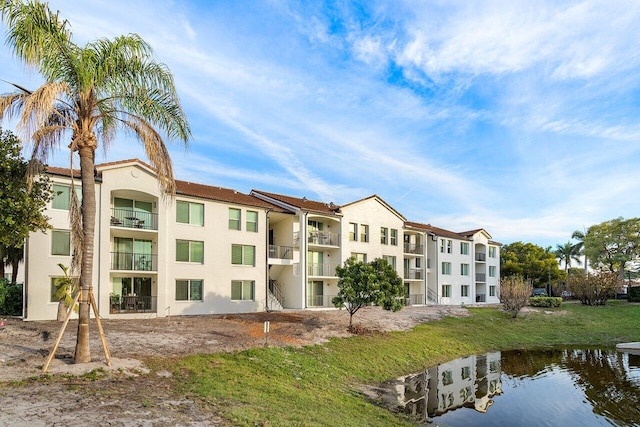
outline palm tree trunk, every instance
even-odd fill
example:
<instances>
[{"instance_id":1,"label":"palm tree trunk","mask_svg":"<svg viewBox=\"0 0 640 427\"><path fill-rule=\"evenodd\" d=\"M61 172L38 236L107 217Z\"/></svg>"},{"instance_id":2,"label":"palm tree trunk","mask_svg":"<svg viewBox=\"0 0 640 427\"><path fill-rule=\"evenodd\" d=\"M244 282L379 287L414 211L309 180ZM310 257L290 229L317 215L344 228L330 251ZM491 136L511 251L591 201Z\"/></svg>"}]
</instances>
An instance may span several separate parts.
<instances>
[{"instance_id":1,"label":"palm tree trunk","mask_svg":"<svg viewBox=\"0 0 640 427\"><path fill-rule=\"evenodd\" d=\"M90 348L90 332L89 328L90 312L89 292L92 287L92 278L94 247L95 217L96 213L94 166L94 149L90 146L82 146L78 151L80 159L80 167L82 187L82 230L83 238L80 283L79 316L76 347L74 359L74 363L86 363L91 361Z\"/></svg>"}]
</instances>

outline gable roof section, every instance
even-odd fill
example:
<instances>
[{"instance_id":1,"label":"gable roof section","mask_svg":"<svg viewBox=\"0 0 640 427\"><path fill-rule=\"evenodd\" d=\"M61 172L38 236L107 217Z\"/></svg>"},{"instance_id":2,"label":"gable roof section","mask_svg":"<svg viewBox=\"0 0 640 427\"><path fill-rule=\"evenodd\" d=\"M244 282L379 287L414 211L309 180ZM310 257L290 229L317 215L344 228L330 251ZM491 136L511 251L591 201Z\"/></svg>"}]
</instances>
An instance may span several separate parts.
<instances>
[{"instance_id":1,"label":"gable roof section","mask_svg":"<svg viewBox=\"0 0 640 427\"><path fill-rule=\"evenodd\" d=\"M256 207L273 210L280 212L287 212L280 207L252 195L242 193L235 190L221 187L217 187L184 181L176 180L176 195L196 197L211 200Z\"/></svg>"},{"instance_id":2,"label":"gable roof section","mask_svg":"<svg viewBox=\"0 0 640 427\"><path fill-rule=\"evenodd\" d=\"M480 229L476 229L463 232L459 233L460 234L469 237L471 237L477 234L478 233L482 233L488 238L486 239L491 239L492 236L484 229L482 228L478 228Z\"/></svg>"},{"instance_id":3,"label":"gable roof section","mask_svg":"<svg viewBox=\"0 0 640 427\"><path fill-rule=\"evenodd\" d=\"M271 199L271 203L275 203L283 208L292 210L297 209L329 215L333 216L340 215L340 207L331 203L327 203L311 200L304 198L300 198L262 191L253 189L251 194L264 200L262 196L268 199Z\"/></svg>"},{"instance_id":4,"label":"gable roof section","mask_svg":"<svg viewBox=\"0 0 640 427\"><path fill-rule=\"evenodd\" d=\"M423 230L440 237L444 237L461 240L471 240L473 239L460 233L458 233L448 230L433 226L429 224L425 224L413 222L406 222L405 224L406 226Z\"/></svg>"},{"instance_id":5,"label":"gable roof section","mask_svg":"<svg viewBox=\"0 0 640 427\"><path fill-rule=\"evenodd\" d=\"M372 195L343 205L341 205L341 208L347 207L367 201L371 200L375 200L395 215L404 222L406 222L406 218L399 212L380 197L376 194Z\"/></svg>"}]
</instances>

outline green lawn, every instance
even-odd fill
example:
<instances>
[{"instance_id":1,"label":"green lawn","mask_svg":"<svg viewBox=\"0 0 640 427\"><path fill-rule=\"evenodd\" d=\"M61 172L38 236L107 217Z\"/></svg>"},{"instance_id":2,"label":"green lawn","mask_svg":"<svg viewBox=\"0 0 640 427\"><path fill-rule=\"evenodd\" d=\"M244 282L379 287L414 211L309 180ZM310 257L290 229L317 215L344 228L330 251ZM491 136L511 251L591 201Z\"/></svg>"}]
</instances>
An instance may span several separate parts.
<instances>
[{"instance_id":1,"label":"green lawn","mask_svg":"<svg viewBox=\"0 0 640 427\"><path fill-rule=\"evenodd\" d=\"M458 357L495 350L534 348L557 345L613 347L618 342L640 341L640 305L614 301L604 307L584 307L577 304L566 304L558 309L547 309L554 314L530 313L513 320L508 314L490 308L473 308L468 318L450 318L421 325L411 331L333 340L326 344L299 348L262 348L230 354L200 355L173 361L172 369L187 391L198 394L212 404L234 425L374 426L407 425L407 421L373 404L357 391L358 384L373 384L431 366Z\"/></svg>"}]
</instances>

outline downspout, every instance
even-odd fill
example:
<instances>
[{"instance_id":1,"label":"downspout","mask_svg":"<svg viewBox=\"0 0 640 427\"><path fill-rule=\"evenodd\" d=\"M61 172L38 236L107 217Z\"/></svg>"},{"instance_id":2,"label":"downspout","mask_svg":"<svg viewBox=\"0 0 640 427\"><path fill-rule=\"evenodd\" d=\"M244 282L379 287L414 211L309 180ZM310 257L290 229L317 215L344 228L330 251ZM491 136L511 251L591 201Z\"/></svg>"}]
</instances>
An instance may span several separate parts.
<instances>
[{"instance_id":1,"label":"downspout","mask_svg":"<svg viewBox=\"0 0 640 427\"><path fill-rule=\"evenodd\" d=\"M99 208L97 209L98 229L97 243L98 251L98 265L97 269L98 277L98 291L97 300L95 302L98 312L94 313L97 318L99 315L101 295L102 286L101 285L101 273L102 257L100 256L102 252L101 249L101 242L103 222L101 221L102 215L103 204L102 195L102 184L100 182L98 196L99 194ZM95 293L93 298L96 298ZM94 184L95 182L95 176L94 178Z\"/></svg>"},{"instance_id":2,"label":"downspout","mask_svg":"<svg viewBox=\"0 0 640 427\"><path fill-rule=\"evenodd\" d=\"M427 271L428 263L428 253L427 246L428 238L428 234L425 232L423 236L423 242L425 242L423 250L424 262L424 277L423 281L424 289L424 298L423 305L427 305L428 301L428 281L427 277L428 277Z\"/></svg>"},{"instance_id":3,"label":"downspout","mask_svg":"<svg viewBox=\"0 0 640 427\"><path fill-rule=\"evenodd\" d=\"M30 266L29 257L29 247L30 237L25 238L25 244L24 251L25 249L24 262L24 273L25 275L22 292L23 292L23 307L22 312L23 316L23 320L27 319L28 314L28 310L27 297L28 293L27 291L29 280L29 270Z\"/></svg>"},{"instance_id":4,"label":"downspout","mask_svg":"<svg viewBox=\"0 0 640 427\"><path fill-rule=\"evenodd\" d=\"M266 299L265 306L265 311L269 312L269 261L268 263L269 257L269 253L270 249L269 244L269 214L271 211L271 209L265 209L265 224L266 222L265 231L265 235L266 249L265 254L266 260L265 267L266 265L265 272L266 281L265 284L265 295Z\"/></svg>"},{"instance_id":5,"label":"downspout","mask_svg":"<svg viewBox=\"0 0 640 427\"><path fill-rule=\"evenodd\" d=\"M435 251L434 251L436 255L435 260L435 267L434 265L435 271L436 284L435 289L435 296L437 305L440 305L439 293L439 289L438 286L440 283L439 271L440 271L439 267L438 256L439 251L438 248L438 236L434 235L433 237L436 237L435 242Z\"/></svg>"}]
</instances>

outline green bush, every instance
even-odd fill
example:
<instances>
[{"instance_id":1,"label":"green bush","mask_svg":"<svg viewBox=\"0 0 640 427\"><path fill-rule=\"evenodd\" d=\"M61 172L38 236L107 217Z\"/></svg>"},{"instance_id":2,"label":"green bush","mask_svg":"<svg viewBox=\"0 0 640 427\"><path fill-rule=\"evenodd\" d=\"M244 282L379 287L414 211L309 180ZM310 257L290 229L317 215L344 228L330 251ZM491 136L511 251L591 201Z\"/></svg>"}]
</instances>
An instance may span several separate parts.
<instances>
[{"instance_id":1,"label":"green bush","mask_svg":"<svg viewBox=\"0 0 640 427\"><path fill-rule=\"evenodd\" d=\"M8 283L4 280L0 280L0 315L18 316L22 316L23 300L22 284Z\"/></svg>"},{"instance_id":2,"label":"green bush","mask_svg":"<svg viewBox=\"0 0 640 427\"><path fill-rule=\"evenodd\" d=\"M531 306L538 307L560 307L563 301L561 297L545 297L533 297L529 298L529 302Z\"/></svg>"},{"instance_id":3,"label":"green bush","mask_svg":"<svg viewBox=\"0 0 640 427\"><path fill-rule=\"evenodd\" d=\"M627 297L629 302L640 302L640 286L634 286L628 288L628 293Z\"/></svg>"}]
</instances>

